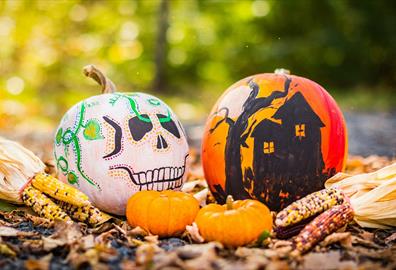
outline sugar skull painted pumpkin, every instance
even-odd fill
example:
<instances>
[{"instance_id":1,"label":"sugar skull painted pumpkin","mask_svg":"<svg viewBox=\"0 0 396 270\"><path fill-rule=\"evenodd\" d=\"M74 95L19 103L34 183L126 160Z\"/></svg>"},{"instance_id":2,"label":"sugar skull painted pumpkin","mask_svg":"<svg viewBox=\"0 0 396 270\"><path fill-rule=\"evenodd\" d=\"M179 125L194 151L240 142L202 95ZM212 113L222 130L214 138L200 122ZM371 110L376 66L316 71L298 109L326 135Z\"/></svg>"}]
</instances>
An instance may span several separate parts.
<instances>
[{"instance_id":1,"label":"sugar skull painted pumpkin","mask_svg":"<svg viewBox=\"0 0 396 270\"><path fill-rule=\"evenodd\" d=\"M202 146L202 158L205 176L217 201L224 202L227 195L231 194L236 199L255 198L267 204L271 210L279 210L293 201L314 191L322 189L326 179L343 169L347 153L346 127L342 113L333 98L318 84L308 79L287 74L283 69L274 73L259 74L241 80L230 87L220 98L214 107L207 121Z\"/></svg>"},{"instance_id":2,"label":"sugar skull painted pumpkin","mask_svg":"<svg viewBox=\"0 0 396 270\"><path fill-rule=\"evenodd\" d=\"M188 154L188 145L184 131L176 116L164 102L153 96L142 93L124 93L114 92L115 88L113 83L109 80L92 65L85 68L86 75L92 77L102 85L104 93L84 100L72 107L64 116L57 130L54 145L54 152L60 179L75 186L88 195L91 201L101 209L114 214L124 215L127 201L136 191L145 190L178 190L182 185L186 175L186 161Z\"/></svg>"}]
</instances>

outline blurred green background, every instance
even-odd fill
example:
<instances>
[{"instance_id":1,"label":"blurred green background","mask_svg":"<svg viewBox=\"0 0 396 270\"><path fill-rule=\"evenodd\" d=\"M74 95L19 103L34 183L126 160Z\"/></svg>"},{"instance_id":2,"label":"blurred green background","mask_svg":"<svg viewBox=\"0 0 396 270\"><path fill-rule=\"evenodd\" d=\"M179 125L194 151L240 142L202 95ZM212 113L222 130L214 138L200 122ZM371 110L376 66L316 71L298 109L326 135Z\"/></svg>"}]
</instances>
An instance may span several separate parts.
<instances>
[{"instance_id":1,"label":"blurred green background","mask_svg":"<svg viewBox=\"0 0 396 270\"><path fill-rule=\"evenodd\" d=\"M270 72L279 67L287 68L294 74L307 77L319 83L332 93L344 109L379 110L393 110L396 106L396 96L394 88L396 84L396 2L384 0L331 0L325 1L309 0L201 1L197 0L97 1L53 1L12 0L0 2L0 127L8 127L29 121L29 125L50 126L57 122L68 108L80 100L99 93L100 89L95 83L82 75L82 66L92 63L102 69L116 84L121 91L146 91L162 98L177 112L184 121L195 121L204 118L219 95L233 82L252 74Z\"/></svg>"}]
</instances>

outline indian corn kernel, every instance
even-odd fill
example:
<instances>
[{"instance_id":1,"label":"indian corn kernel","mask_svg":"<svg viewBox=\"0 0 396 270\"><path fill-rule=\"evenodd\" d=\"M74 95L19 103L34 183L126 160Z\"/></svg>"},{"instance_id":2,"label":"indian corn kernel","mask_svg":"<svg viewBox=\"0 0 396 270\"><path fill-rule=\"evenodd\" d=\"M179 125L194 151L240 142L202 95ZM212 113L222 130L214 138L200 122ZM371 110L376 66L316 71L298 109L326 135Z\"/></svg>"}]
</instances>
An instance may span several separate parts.
<instances>
[{"instance_id":1,"label":"indian corn kernel","mask_svg":"<svg viewBox=\"0 0 396 270\"><path fill-rule=\"evenodd\" d=\"M314 219L307 225L301 231L294 240L294 245L297 251L301 253L304 253L311 249L313 246L322 240L328 235L334 232L343 227L352 221L354 216L352 207L348 202L343 204L334 206L321 214Z\"/></svg>"},{"instance_id":2,"label":"indian corn kernel","mask_svg":"<svg viewBox=\"0 0 396 270\"><path fill-rule=\"evenodd\" d=\"M284 227L296 224L303 220L318 214L336 205L342 204L345 200L343 193L339 189L331 188L321 190L308 195L294 202L281 211L277 214L275 222L276 226L280 227Z\"/></svg>"},{"instance_id":3,"label":"indian corn kernel","mask_svg":"<svg viewBox=\"0 0 396 270\"><path fill-rule=\"evenodd\" d=\"M89 205L90 203L87 195L76 189L60 181L54 177L50 175L43 173L38 173L32 180L32 185L37 189L54 198L74 205L79 206Z\"/></svg>"},{"instance_id":4,"label":"indian corn kernel","mask_svg":"<svg viewBox=\"0 0 396 270\"><path fill-rule=\"evenodd\" d=\"M44 194L40 191L35 188L31 185L29 185L22 191L22 199L27 206L29 206L37 213L41 216L53 220L57 220L55 219L66 221L70 221L71 219L64 211L49 198Z\"/></svg>"},{"instance_id":5,"label":"indian corn kernel","mask_svg":"<svg viewBox=\"0 0 396 270\"><path fill-rule=\"evenodd\" d=\"M62 201L57 201L57 204L68 214L74 219L79 221L85 223L95 226L103 223L107 221L112 218L111 216L101 211L97 208L92 205L78 206L73 205Z\"/></svg>"}]
</instances>

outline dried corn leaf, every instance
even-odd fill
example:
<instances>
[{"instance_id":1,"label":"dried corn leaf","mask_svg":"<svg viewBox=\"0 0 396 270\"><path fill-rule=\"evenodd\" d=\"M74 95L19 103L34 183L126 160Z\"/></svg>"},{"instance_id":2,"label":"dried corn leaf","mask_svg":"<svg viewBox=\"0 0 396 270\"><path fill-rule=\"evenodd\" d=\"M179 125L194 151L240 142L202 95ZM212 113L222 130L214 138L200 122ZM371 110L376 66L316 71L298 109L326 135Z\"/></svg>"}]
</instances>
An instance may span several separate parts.
<instances>
[{"instance_id":1,"label":"dried corn leaf","mask_svg":"<svg viewBox=\"0 0 396 270\"><path fill-rule=\"evenodd\" d=\"M36 156L32 152L16 142L0 137L0 199L16 203L22 203L19 192L32 176L39 172L44 171L45 167L44 163Z\"/></svg>"},{"instance_id":2,"label":"dried corn leaf","mask_svg":"<svg viewBox=\"0 0 396 270\"><path fill-rule=\"evenodd\" d=\"M325 188L335 187L339 188L349 197L355 213L355 220L361 227L378 228L384 229L392 226L396 227L396 163L371 173L360 174L348 177L344 174L339 174L327 180L325 184Z\"/></svg>"}]
</instances>

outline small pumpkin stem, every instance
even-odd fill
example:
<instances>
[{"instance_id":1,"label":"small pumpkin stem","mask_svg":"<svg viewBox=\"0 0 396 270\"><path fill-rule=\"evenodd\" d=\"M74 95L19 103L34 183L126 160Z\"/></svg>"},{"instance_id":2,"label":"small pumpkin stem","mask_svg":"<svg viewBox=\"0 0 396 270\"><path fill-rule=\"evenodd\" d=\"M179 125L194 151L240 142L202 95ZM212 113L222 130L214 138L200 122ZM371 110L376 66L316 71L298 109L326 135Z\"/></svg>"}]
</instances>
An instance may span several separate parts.
<instances>
[{"instance_id":1,"label":"small pumpkin stem","mask_svg":"<svg viewBox=\"0 0 396 270\"><path fill-rule=\"evenodd\" d=\"M232 210L233 208L233 203L234 201L232 195L228 195L226 199L226 202L227 210Z\"/></svg>"},{"instance_id":2,"label":"small pumpkin stem","mask_svg":"<svg viewBox=\"0 0 396 270\"><path fill-rule=\"evenodd\" d=\"M277 68L274 73L277 74L281 74L281 75L285 74L286 75L290 75L290 70L282 68Z\"/></svg>"},{"instance_id":3,"label":"small pumpkin stem","mask_svg":"<svg viewBox=\"0 0 396 270\"><path fill-rule=\"evenodd\" d=\"M83 71L84 75L93 79L100 85L102 86L102 94L109 93L113 93L117 91L115 84L108 78L98 69L93 65L88 65L83 68Z\"/></svg>"}]
</instances>

